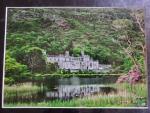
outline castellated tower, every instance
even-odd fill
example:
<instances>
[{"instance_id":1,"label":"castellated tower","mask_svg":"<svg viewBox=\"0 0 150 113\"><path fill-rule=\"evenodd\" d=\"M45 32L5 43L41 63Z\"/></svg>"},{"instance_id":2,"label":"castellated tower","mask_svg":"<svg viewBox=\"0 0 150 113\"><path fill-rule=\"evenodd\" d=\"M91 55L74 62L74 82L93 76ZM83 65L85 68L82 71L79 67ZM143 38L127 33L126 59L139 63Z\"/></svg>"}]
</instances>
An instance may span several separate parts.
<instances>
[{"instance_id":1,"label":"castellated tower","mask_svg":"<svg viewBox=\"0 0 150 113\"><path fill-rule=\"evenodd\" d=\"M81 51L81 55L83 58L84 54L84 51Z\"/></svg>"},{"instance_id":2,"label":"castellated tower","mask_svg":"<svg viewBox=\"0 0 150 113\"><path fill-rule=\"evenodd\" d=\"M69 51L66 51L65 54L65 56L69 57Z\"/></svg>"}]
</instances>

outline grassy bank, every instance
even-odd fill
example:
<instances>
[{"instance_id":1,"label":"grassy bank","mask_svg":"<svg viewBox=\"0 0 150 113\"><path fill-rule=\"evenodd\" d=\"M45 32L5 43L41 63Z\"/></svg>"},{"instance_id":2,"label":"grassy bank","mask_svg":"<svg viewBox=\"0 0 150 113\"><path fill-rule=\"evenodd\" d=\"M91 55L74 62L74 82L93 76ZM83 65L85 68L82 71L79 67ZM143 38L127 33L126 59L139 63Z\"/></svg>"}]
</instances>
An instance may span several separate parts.
<instances>
[{"instance_id":1,"label":"grassy bank","mask_svg":"<svg viewBox=\"0 0 150 113\"><path fill-rule=\"evenodd\" d=\"M56 74L36 74L32 77L34 78L35 77L40 77L38 78L43 77L49 77L62 78L76 77L97 77L110 76L108 77L113 76L119 77L120 75L124 75L122 74L116 74L102 73L94 73L96 74L90 73L74 73L64 74L60 74L54 73Z\"/></svg>"},{"instance_id":2,"label":"grassy bank","mask_svg":"<svg viewBox=\"0 0 150 113\"><path fill-rule=\"evenodd\" d=\"M123 91L123 90L133 94L137 96L137 97L141 97L146 98L148 95L148 89L147 84L143 83L132 84L126 83L122 83L120 84L111 84L107 85L118 89L122 91Z\"/></svg>"},{"instance_id":3,"label":"grassy bank","mask_svg":"<svg viewBox=\"0 0 150 113\"><path fill-rule=\"evenodd\" d=\"M108 86L114 87L118 89L118 92L116 93L112 93L114 92L107 94L109 95L103 94L102 94L90 96L85 97L81 98L74 98L76 99L62 101L62 100L44 101L45 100L38 102L28 102L8 103L10 104L6 103L5 102L4 106L9 107L23 107L23 106L27 107L31 106L29 107L139 107L146 106L147 100L147 89L146 84L138 83L140 84L135 84L131 86L130 84L114 84L108 85ZM17 90L21 92L27 91L29 94L29 88L31 92L33 91L39 89L35 87L30 88L26 86L27 87L23 89L21 87L17 89L11 89L12 93L15 90ZM7 93L8 91L9 88L9 92L10 91L9 87L7 87L6 89ZM31 90L32 88L32 91Z\"/></svg>"},{"instance_id":4,"label":"grassy bank","mask_svg":"<svg viewBox=\"0 0 150 113\"><path fill-rule=\"evenodd\" d=\"M126 107L130 106L130 107L134 106L134 103L131 102L135 100L135 99L130 97L124 98L120 96L121 97L103 97L99 98L95 97L88 98L76 99L65 101L58 100L52 101L43 102L35 103L21 103L9 104L5 104L6 107L29 107L27 106L34 107Z\"/></svg>"},{"instance_id":5,"label":"grassy bank","mask_svg":"<svg viewBox=\"0 0 150 113\"><path fill-rule=\"evenodd\" d=\"M147 84L143 83L131 84L127 83L123 83L121 84L117 84L107 85L115 88L116 88L121 91L123 91L127 92L131 94L133 98L137 98L136 99L134 102L135 105L138 106L145 106L147 104L148 96L148 89Z\"/></svg>"},{"instance_id":6,"label":"grassy bank","mask_svg":"<svg viewBox=\"0 0 150 113\"><path fill-rule=\"evenodd\" d=\"M18 97L21 96L29 96L38 92L40 89L38 86L34 85L31 84L33 83L23 83L21 84L9 86L7 85L4 86L4 95L5 99L13 97L17 96L16 95L16 93Z\"/></svg>"}]
</instances>

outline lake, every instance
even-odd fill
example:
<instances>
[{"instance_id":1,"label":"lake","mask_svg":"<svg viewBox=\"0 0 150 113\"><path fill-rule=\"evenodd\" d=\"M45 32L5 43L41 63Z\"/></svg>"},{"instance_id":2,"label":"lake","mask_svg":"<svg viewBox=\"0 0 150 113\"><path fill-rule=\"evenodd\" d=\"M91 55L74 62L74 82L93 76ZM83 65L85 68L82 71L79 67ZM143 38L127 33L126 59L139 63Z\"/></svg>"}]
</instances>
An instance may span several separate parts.
<instances>
[{"instance_id":1,"label":"lake","mask_svg":"<svg viewBox=\"0 0 150 113\"><path fill-rule=\"evenodd\" d=\"M118 77L119 76L108 76L90 77L79 77L61 78L50 77L46 76L48 77L42 77L42 79L33 78L33 80L27 82L31 84L31 86L38 86L39 88L38 90L31 92L25 92L17 91L12 93L7 96L3 96L5 97L4 102L7 103L26 102L33 102L52 101L57 99L62 100L69 100L75 98L82 98L86 96L97 95L101 93L106 95L112 92L116 93L117 91L118 90L114 88L109 86L109 87L106 85L115 83Z\"/></svg>"}]
</instances>

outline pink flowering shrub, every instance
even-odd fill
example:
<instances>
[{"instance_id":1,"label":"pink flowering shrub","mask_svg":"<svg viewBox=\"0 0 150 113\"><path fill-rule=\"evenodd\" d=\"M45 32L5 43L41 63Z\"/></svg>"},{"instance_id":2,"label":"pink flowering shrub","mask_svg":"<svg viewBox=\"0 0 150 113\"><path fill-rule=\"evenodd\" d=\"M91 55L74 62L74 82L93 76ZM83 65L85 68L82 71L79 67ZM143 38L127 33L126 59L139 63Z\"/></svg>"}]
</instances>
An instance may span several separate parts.
<instances>
[{"instance_id":1,"label":"pink flowering shrub","mask_svg":"<svg viewBox=\"0 0 150 113\"><path fill-rule=\"evenodd\" d=\"M139 69L138 68L134 68L130 70L127 75L123 75L118 78L117 83L124 83L125 82L133 84L137 82L141 79L141 73Z\"/></svg>"}]
</instances>

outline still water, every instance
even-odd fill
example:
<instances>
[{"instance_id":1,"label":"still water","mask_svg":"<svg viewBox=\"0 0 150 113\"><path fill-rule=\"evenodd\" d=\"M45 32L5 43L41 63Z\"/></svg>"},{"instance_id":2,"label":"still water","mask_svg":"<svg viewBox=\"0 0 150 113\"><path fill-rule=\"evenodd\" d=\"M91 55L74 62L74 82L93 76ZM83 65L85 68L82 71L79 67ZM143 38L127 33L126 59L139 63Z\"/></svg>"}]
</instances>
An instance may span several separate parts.
<instances>
[{"instance_id":1,"label":"still water","mask_svg":"<svg viewBox=\"0 0 150 113\"><path fill-rule=\"evenodd\" d=\"M85 78L79 77L61 78L44 77L41 79L35 79L31 81L27 81L29 82L34 86L38 86L40 90L37 91L31 94L30 91L29 94L22 95L18 94L21 92L15 92L14 96L10 96L10 97L4 99L4 100L6 103L25 102L35 102L48 101L58 99L63 100L67 100L75 98L82 98L86 96L95 95L99 94L100 93L107 94L111 92L117 92L117 90L111 87L106 86L106 84L108 84L115 83L118 77L119 76L104 76L100 77L96 77L90 78L92 77ZM29 93L28 92L24 92L27 93Z\"/></svg>"}]
</instances>

